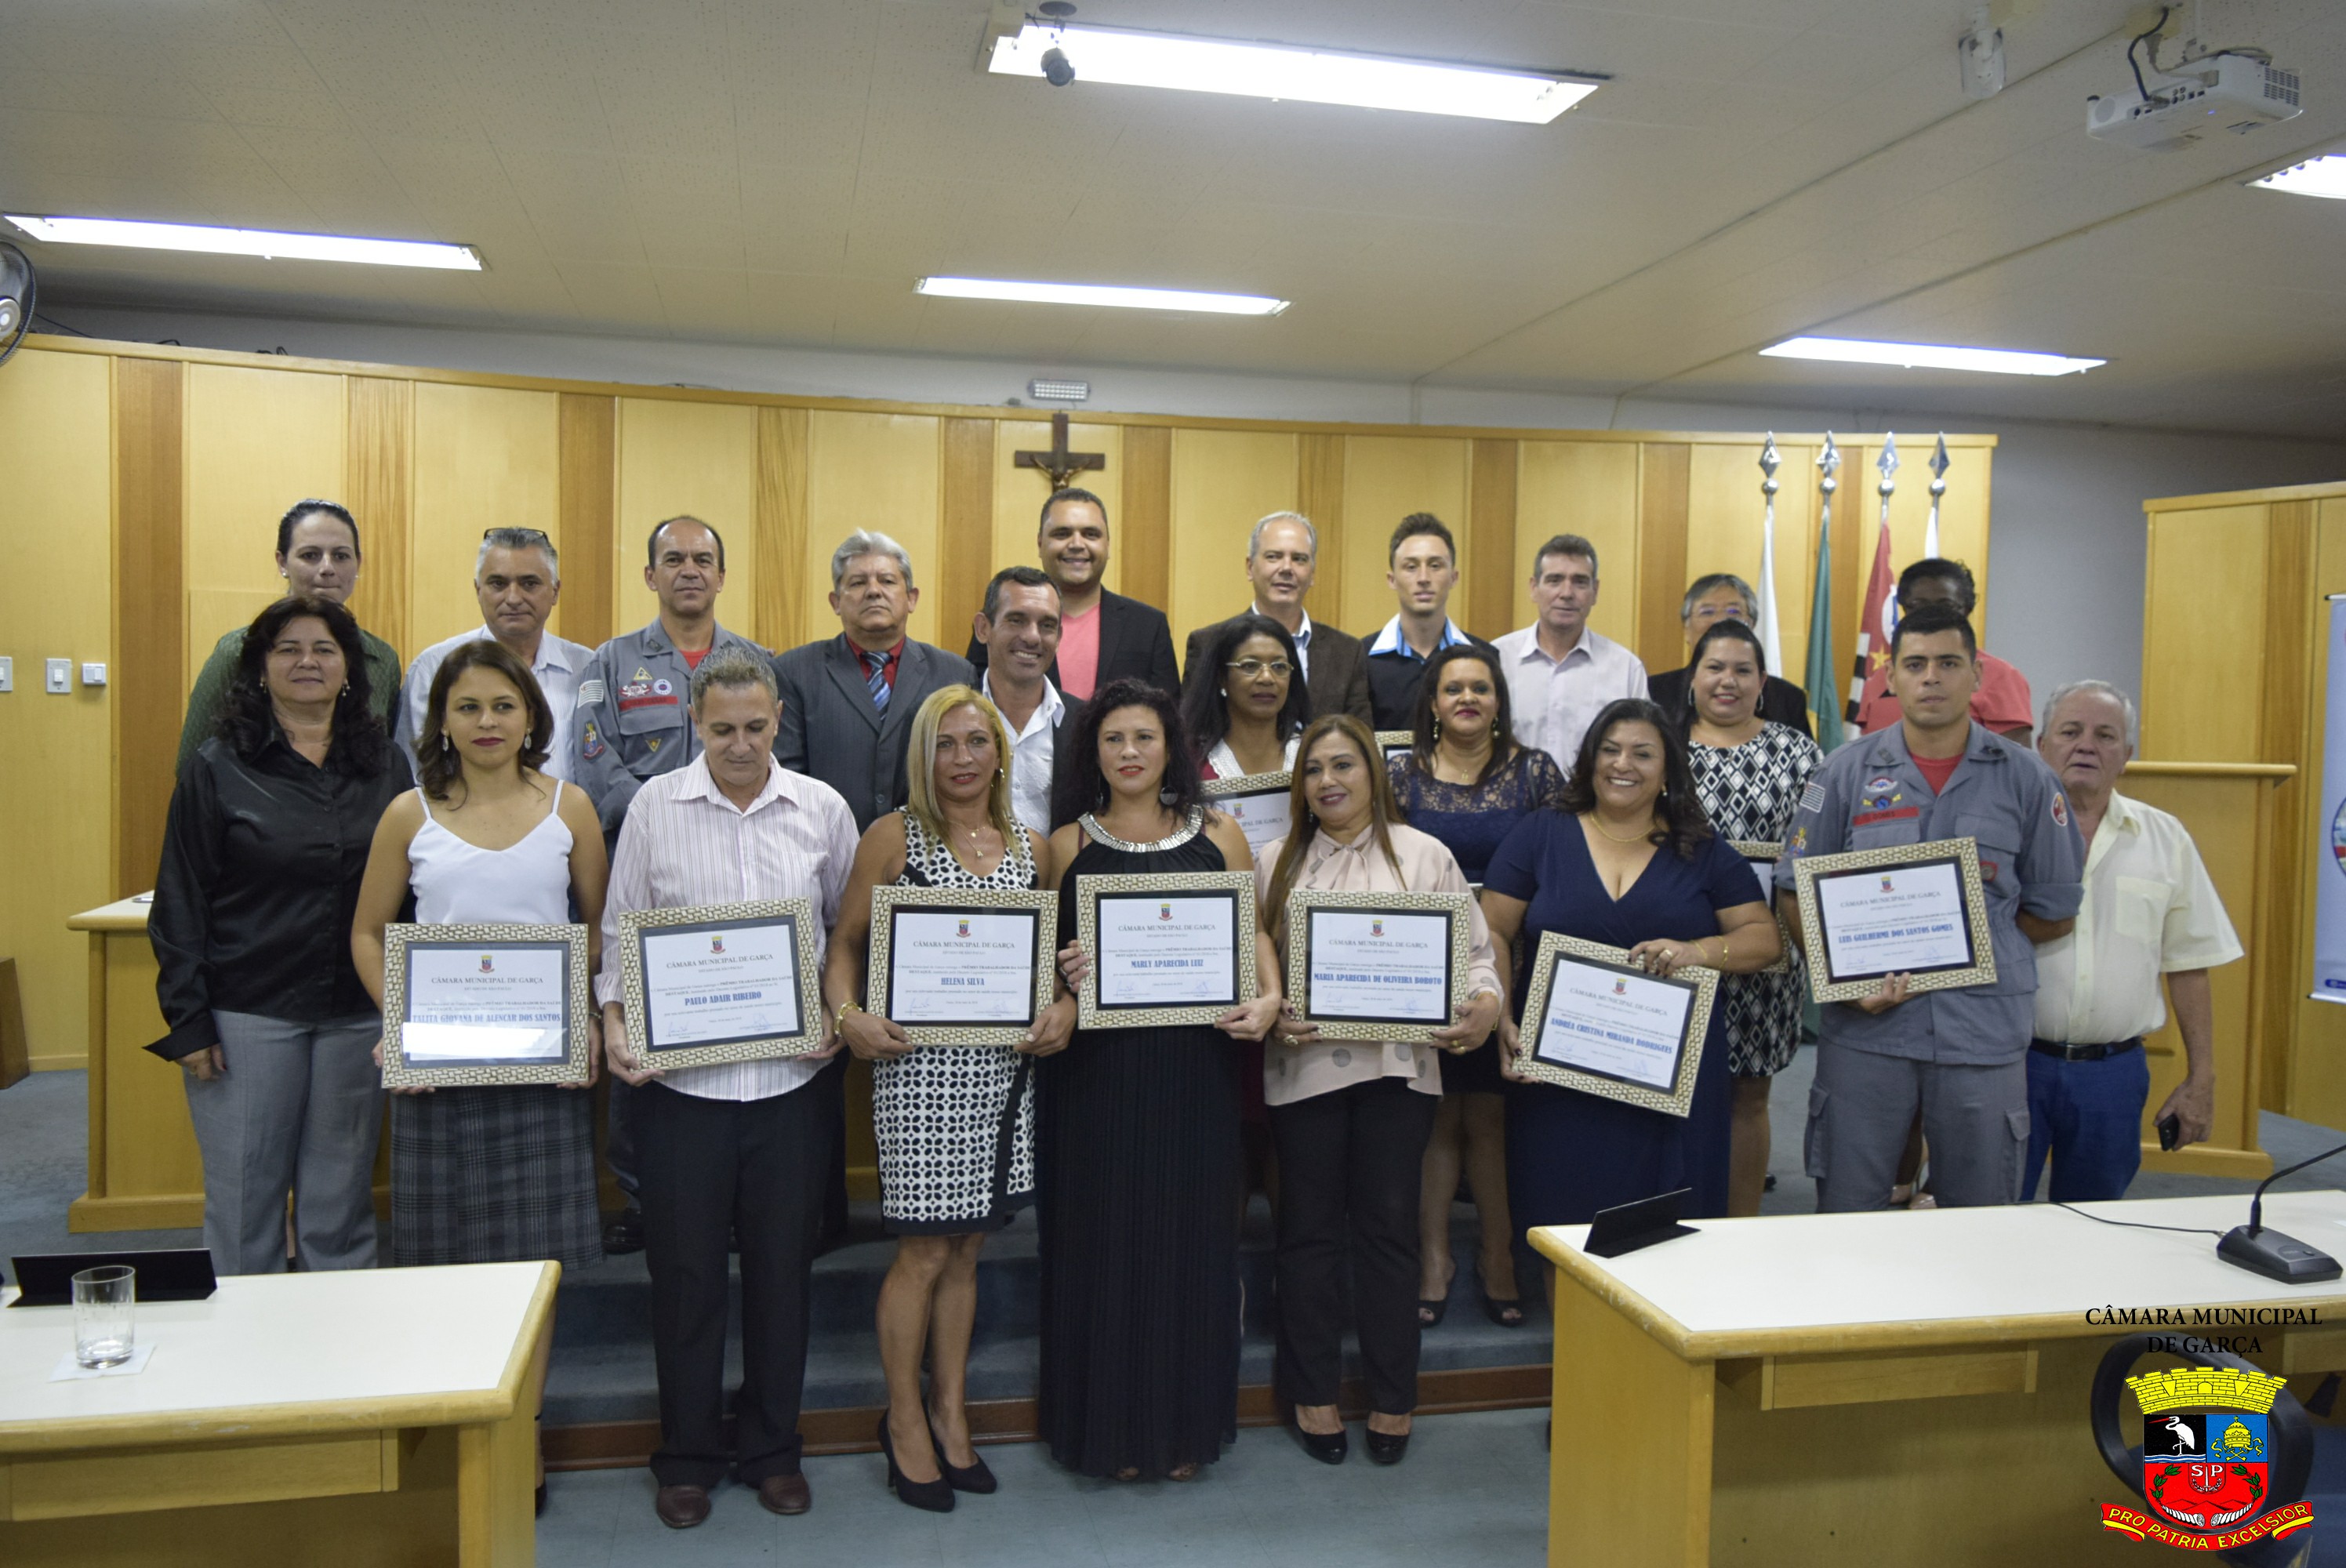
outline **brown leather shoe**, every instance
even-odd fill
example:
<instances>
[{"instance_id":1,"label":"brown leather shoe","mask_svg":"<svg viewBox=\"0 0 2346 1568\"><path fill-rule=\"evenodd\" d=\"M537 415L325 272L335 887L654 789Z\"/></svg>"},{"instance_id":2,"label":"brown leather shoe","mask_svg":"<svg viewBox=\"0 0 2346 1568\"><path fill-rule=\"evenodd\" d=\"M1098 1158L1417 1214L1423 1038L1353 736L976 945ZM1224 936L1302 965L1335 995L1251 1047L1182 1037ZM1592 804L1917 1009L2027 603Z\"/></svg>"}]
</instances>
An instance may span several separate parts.
<instances>
[{"instance_id":1,"label":"brown leather shoe","mask_svg":"<svg viewBox=\"0 0 2346 1568\"><path fill-rule=\"evenodd\" d=\"M761 1481L758 1489L760 1502L769 1511L780 1515L796 1515L807 1512L811 1507L811 1490L802 1473L771 1475Z\"/></svg>"},{"instance_id":2,"label":"brown leather shoe","mask_svg":"<svg viewBox=\"0 0 2346 1568\"><path fill-rule=\"evenodd\" d=\"M709 1492L705 1487L690 1484L659 1486L656 1494L655 1508L660 1522L673 1529L686 1529L701 1524L709 1517L710 1504Z\"/></svg>"}]
</instances>

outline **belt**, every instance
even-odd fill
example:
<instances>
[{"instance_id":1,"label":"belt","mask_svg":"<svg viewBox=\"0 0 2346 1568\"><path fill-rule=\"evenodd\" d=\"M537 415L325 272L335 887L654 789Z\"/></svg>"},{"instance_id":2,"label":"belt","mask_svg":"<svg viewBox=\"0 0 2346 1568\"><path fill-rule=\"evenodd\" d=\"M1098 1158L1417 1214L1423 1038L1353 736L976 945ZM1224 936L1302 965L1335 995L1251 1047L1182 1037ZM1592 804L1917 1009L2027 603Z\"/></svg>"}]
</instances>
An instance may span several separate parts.
<instances>
[{"instance_id":1,"label":"belt","mask_svg":"<svg viewBox=\"0 0 2346 1568\"><path fill-rule=\"evenodd\" d=\"M2068 1061L2098 1061L2124 1054L2142 1046L2142 1038L2137 1036L2122 1041L2106 1044L2066 1044L2033 1038L2029 1045L2032 1051Z\"/></svg>"}]
</instances>

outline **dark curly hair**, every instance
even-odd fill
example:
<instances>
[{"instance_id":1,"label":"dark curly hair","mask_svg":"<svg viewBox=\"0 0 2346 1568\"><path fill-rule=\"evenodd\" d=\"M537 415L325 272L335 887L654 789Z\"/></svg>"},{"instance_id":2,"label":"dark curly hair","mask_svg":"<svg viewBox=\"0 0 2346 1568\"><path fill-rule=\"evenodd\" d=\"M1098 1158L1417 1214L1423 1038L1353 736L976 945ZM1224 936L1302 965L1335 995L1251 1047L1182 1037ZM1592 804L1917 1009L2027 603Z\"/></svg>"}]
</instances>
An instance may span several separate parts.
<instances>
[{"instance_id":1,"label":"dark curly hair","mask_svg":"<svg viewBox=\"0 0 2346 1568\"><path fill-rule=\"evenodd\" d=\"M1179 818L1202 799L1202 787L1191 742L1174 696L1139 678L1125 677L1095 692L1074 735L1062 731L1056 745L1075 747L1053 814L1055 826L1071 822L1083 813L1106 807L1109 796L1098 753L1099 735L1107 717L1120 708L1139 707L1154 712L1165 732L1167 759L1160 799Z\"/></svg>"},{"instance_id":2,"label":"dark curly hair","mask_svg":"<svg viewBox=\"0 0 2346 1568\"><path fill-rule=\"evenodd\" d=\"M1645 698L1619 698L1605 706L1585 733L1558 808L1572 816L1593 812L1597 808L1594 780L1599 748L1612 729L1622 723L1643 723L1654 728L1662 739L1664 763L1662 789L1653 809L1664 826L1650 835L1650 841L1690 860L1702 842L1715 836L1692 779L1686 742L1676 727L1658 706Z\"/></svg>"},{"instance_id":3,"label":"dark curly hair","mask_svg":"<svg viewBox=\"0 0 2346 1568\"><path fill-rule=\"evenodd\" d=\"M519 755L523 769L543 769L554 741L554 720L550 707L532 672L513 651L494 638L483 638L458 646L446 657L435 676L429 693L422 728L413 743L418 780L431 799L444 801L463 775L462 760L445 741L444 728L449 695L456 679L471 669L484 668L506 679L521 695L530 720Z\"/></svg>"},{"instance_id":4,"label":"dark curly hair","mask_svg":"<svg viewBox=\"0 0 2346 1568\"><path fill-rule=\"evenodd\" d=\"M261 611L246 629L233 676L222 707L219 733L246 762L256 760L280 730L265 681L267 653L290 623L304 616L321 619L342 651L346 680L333 708L327 767L352 777L371 778L382 774L392 760L392 749L379 714L374 709L363 639L357 622L342 606L316 596L298 595L282 597Z\"/></svg>"},{"instance_id":5,"label":"dark curly hair","mask_svg":"<svg viewBox=\"0 0 2346 1568\"><path fill-rule=\"evenodd\" d=\"M1509 687L1496 650L1486 644L1469 643L1454 644L1435 652L1422 677L1414 707L1413 756L1421 772L1429 779L1433 777L1435 703L1444 671L1451 664L1469 659L1482 663L1489 673L1494 692L1491 723L1491 750L1482 774L1472 782L1479 786L1511 763L1521 747L1515 738Z\"/></svg>"},{"instance_id":6,"label":"dark curly hair","mask_svg":"<svg viewBox=\"0 0 2346 1568\"><path fill-rule=\"evenodd\" d=\"M1277 642L1290 670L1287 697L1276 721L1280 741L1300 734L1311 718L1311 702L1301 661L1291 635L1279 623L1250 610L1217 626L1201 655L1201 677L1190 681L1182 704L1182 716L1199 759L1229 736L1229 706L1221 686L1226 667L1246 640L1260 634Z\"/></svg>"}]
</instances>

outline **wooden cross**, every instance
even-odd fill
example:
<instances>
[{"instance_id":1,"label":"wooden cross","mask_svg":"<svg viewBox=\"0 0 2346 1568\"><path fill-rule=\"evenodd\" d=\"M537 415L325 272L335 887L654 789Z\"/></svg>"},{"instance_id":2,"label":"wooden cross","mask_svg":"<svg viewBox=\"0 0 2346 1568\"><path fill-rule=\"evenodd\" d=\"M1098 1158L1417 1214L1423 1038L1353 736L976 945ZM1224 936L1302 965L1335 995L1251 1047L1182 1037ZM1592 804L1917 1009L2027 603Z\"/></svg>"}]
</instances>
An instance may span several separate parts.
<instances>
[{"instance_id":1,"label":"wooden cross","mask_svg":"<svg viewBox=\"0 0 2346 1568\"><path fill-rule=\"evenodd\" d=\"M1039 469L1048 477L1054 492L1066 488L1073 476L1082 471L1105 469L1105 453L1071 452L1068 448L1068 412L1060 410L1052 414L1053 444L1047 451L1018 451L1014 455L1015 466Z\"/></svg>"}]
</instances>

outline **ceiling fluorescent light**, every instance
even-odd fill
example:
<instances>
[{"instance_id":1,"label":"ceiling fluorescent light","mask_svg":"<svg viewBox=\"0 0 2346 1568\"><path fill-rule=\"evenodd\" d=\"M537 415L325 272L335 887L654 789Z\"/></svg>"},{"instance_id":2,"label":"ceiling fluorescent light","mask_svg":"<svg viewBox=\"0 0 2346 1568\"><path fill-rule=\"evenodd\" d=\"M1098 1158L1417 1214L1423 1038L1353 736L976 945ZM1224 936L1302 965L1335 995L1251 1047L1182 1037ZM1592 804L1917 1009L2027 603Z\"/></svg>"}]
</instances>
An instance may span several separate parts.
<instances>
[{"instance_id":1,"label":"ceiling fluorescent light","mask_svg":"<svg viewBox=\"0 0 2346 1568\"><path fill-rule=\"evenodd\" d=\"M1152 87L1540 124L1551 122L1603 84L1603 78L1492 68L1171 34L1028 22L1020 31L995 38L988 62L993 73L1042 76L1044 56L1056 49L1074 66L1076 82Z\"/></svg>"},{"instance_id":2,"label":"ceiling fluorescent light","mask_svg":"<svg viewBox=\"0 0 2346 1568\"><path fill-rule=\"evenodd\" d=\"M2317 157L2250 182L2251 186L2307 196L2346 199L2346 155L2334 154Z\"/></svg>"},{"instance_id":3,"label":"ceiling fluorescent light","mask_svg":"<svg viewBox=\"0 0 2346 1568\"><path fill-rule=\"evenodd\" d=\"M931 276L916 282L916 291L923 294L960 298L1092 306L1105 306L1257 316L1277 315L1288 308L1288 300L1269 297L1174 290Z\"/></svg>"},{"instance_id":4,"label":"ceiling fluorescent light","mask_svg":"<svg viewBox=\"0 0 2346 1568\"><path fill-rule=\"evenodd\" d=\"M2106 364L2104 359L2070 357L2045 352L1798 336L1759 351L1764 356L1864 363L1912 369L1922 368L2043 376L2066 375Z\"/></svg>"},{"instance_id":5,"label":"ceiling fluorescent light","mask_svg":"<svg viewBox=\"0 0 2346 1568\"><path fill-rule=\"evenodd\" d=\"M43 217L6 214L7 221L32 238L45 241L255 256L270 259L299 259L478 271L482 265L478 252L468 245L295 233L76 217Z\"/></svg>"}]
</instances>

